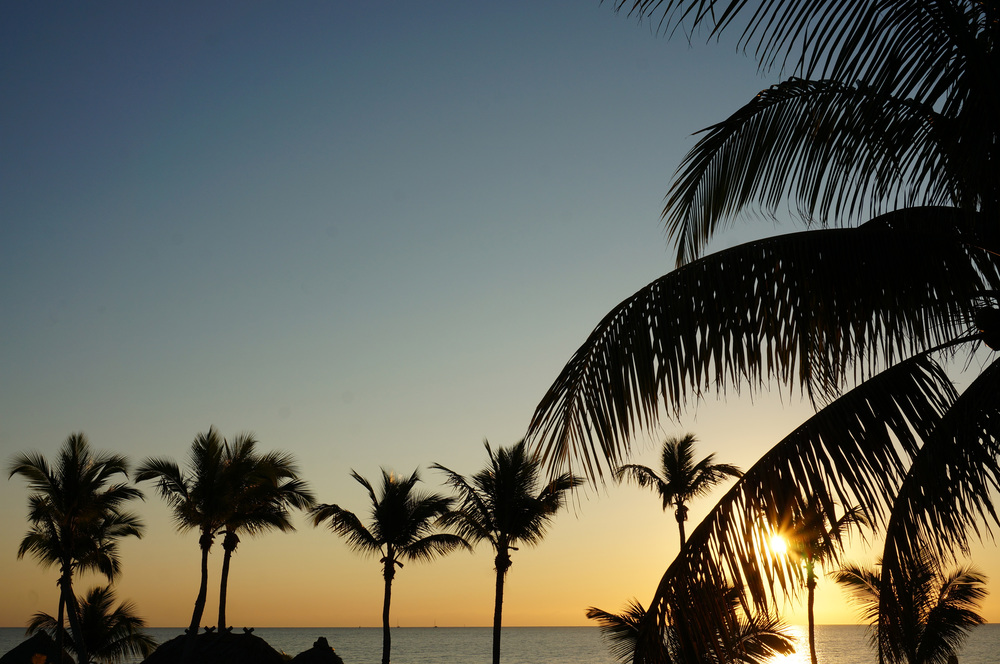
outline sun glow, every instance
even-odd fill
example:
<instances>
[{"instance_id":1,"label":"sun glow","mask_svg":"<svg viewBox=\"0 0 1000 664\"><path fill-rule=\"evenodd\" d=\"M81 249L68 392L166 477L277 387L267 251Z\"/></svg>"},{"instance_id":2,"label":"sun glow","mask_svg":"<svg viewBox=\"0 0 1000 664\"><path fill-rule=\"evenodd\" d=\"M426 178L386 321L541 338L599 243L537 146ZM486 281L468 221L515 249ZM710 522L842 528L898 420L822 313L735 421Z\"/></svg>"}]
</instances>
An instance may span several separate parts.
<instances>
[{"instance_id":1,"label":"sun glow","mask_svg":"<svg viewBox=\"0 0 1000 664\"><path fill-rule=\"evenodd\" d=\"M784 537L776 534L770 538L770 548L774 555L779 556L783 556L787 554L788 545Z\"/></svg>"}]
</instances>

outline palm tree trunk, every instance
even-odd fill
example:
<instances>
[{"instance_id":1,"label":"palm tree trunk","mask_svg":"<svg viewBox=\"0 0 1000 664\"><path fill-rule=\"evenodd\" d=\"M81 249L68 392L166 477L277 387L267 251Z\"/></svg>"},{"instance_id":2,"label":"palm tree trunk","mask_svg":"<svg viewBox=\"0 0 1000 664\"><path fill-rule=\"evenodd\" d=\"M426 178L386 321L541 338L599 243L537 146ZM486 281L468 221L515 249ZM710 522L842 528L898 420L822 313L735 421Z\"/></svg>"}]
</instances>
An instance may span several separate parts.
<instances>
[{"instance_id":1,"label":"palm tree trunk","mask_svg":"<svg viewBox=\"0 0 1000 664\"><path fill-rule=\"evenodd\" d=\"M675 515L678 524L680 539L680 545L682 548L686 541L686 537L684 523L686 521L688 508L682 502L678 502Z\"/></svg>"},{"instance_id":2,"label":"palm tree trunk","mask_svg":"<svg viewBox=\"0 0 1000 664\"><path fill-rule=\"evenodd\" d=\"M510 566L511 562L506 547L502 547L498 552L495 560L496 574L495 608L494 610L492 663L495 664L500 664L500 653L502 622L502 610L505 576Z\"/></svg>"},{"instance_id":3,"label":"palm tree trunk","mask_svg":"<svg viewBox=\"0 0 1000 664\"><path fill-rule=\"evenodd\" d=\"M199 540L201 552L201 563L199 592L196 599L192 616L182 652L181 663L184 664L190 660L195 648L196 640L204 610L207 596L208 574L208 561L209 553L214 537L211 532L203 532Z\"/></svg>"},{"instance_id":4,"label":"palm tree trunk","mask_svg":"<svg viewBox=\"0 0 1000 664\"><path fill-rule=\"evenodd\" d=\"M191 621L189 626L190 634L195 635L198 633L203 615L207 597L208 573L208 560L210 548L214 538L211 533L203 533L200 539L201 561L200 581L199 590L194 607Z\"/></svg>"},{"instance_id":5,"label":"palm tree trunk","mask_svg":"<svg viewBox=\"0 0 1000 664\"><path fill-rule=\"evenodd\" d=\"M236 546L238 539L235 535L231 535L236 542L231 542L230 535L228 532L223 542L224 556L221 574L219 602L218 625L218 630L220 633L227 629L226 611L228 582L231 558Z\"/></svg>"},{"instance_id":6,"label":"palm tree trunk","mask_svg":"<svg viewBox=\"0 0 1000 664\"><path fill-rule=\"evenodd\" d=\"M61 590L61 581L60 583L60 592L58 608L57 630L58 628L57 637L58 652L61 659L65 644L65 600Z\"/></svg>"},{"instance_id":7,"label":"palm tree trunk","mask_svg":"<svg viewBox=\"0 0 1000 664\"><path fill-rule=\"evenodd\" d=\"M385 581L382 619L383 627L383 645L382 664L389 664L390 660L391 638L391 631L389 621L391 597L391 586L395 571L395 563L391 548L390 547L384 560L384 569L383 573Z\"/></svg>"},{"instance_id":8,"label":"palm tree trunk","mask_svg":"<svg viewBox=\"0 0 1000 664\"><path fill-rule=\"evenodd\" d=\"M72 633L74 647L76 651L79 664L89 664L89 656L81 623L79 609L73 589L70 569L67 565L60 581L62 600L61 601L65 606L67 611Z\"/></svg>"},{"instance_id":9,"label":"palm tree trunk","mask_svg":"<svg viewBox=\"0 0 1000 664\"><path fill-rule=\"evenodd\" d=\"M808 626L808 635L810 652L811 664L817 664L817 658L815 641L814 601L816 582L813 566L813 560L810 558L807 562L807 604Z\"/></svg>"}]
</instances>

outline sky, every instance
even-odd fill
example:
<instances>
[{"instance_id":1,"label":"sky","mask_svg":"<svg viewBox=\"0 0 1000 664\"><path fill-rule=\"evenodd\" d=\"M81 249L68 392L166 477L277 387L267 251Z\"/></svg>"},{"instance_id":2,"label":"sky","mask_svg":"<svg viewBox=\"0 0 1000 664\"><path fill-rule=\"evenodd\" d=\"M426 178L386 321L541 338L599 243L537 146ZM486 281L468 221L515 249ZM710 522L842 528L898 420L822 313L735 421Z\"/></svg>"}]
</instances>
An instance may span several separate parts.
<instances>
[{"instance_id":1,"label":"sky","mask_svg":"<svg viewBox=\"0 0 1000 664\"><path fill-rule=\"evenodd\" d=\"M263 448L292 452L318 500L367 514L367 495L349 473L378 478L380 467L408 474L418 467L428 490L445 490L432 462L469 475L486 463L483 441L506 446L522 438L535 406L573 352L611 307L674 265L658 216L670 177L701 130L776 81L730 44L669 39L597 2L247 2L2 3L0 11L0 459L31 450L52 458L70 433L83 431L95 448L124 454L134 461L162 455L183 463L193 437L215 425L225 437L252 430ZM654 495L632 486L609 486L578 495L539 546L515 552L503 608L506 625L584 625L587 606L618 610L633 596L646 602L678 545L675 521ZM235 626L375 626L381 622L382 581L377 560L356 555L336 535L296 517L297 532L244 540L233 561L227 614ZM124 570L117 586L153 627L187 625L198 588L197 535L177 532L161 499L146 485L146 500L133 506L148 525L144 538L122 543ZM654 466L663 437L696 432L700 451L745 468L809 414L797 397L762 395L753 402L731 396L726 402L711 396L676 422L666 420L635 443L633 462ZM485 547L427 563L406 564L394 581L392 615L398 625L490 625L492 618L493 554ZM0 626L23 626L35 611L57 612L56 571L15 556L25 523L27 491L22 479L0 480ZM857 615L828 579L819 581L817 622L856 623ZM768 224L728 231L715 247L775 232ZM974 561L1000 579L995 545L973 551ZM206 614L214 622L220 552L214 552ZM712 506L707 498L690 506L693 524ZM785 605L790 622L805 621L800 602ZM859 543L850 553L869 564L875 554ZM984 613L1000 622L1000 601L993 596ZM84 576L80 590L100 580Z\"/></svg>"}]
</instances>

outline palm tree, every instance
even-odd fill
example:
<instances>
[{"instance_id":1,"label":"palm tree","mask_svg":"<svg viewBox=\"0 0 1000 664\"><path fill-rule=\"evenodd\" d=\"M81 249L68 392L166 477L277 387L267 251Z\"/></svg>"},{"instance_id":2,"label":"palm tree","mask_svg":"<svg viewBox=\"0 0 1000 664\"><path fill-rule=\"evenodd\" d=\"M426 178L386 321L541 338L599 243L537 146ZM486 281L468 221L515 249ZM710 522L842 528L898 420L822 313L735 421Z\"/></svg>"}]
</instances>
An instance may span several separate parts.
<instances>
[{"instance_id":1,"label":"palm tree","mask_svg":"<svg viewBox=\"0 0 1000 664\"><path fill-rule=\"evenodd\" d=\"M193 638L198 632L207 597L209 552L216 536L224 526L230 511L230 497L224 474L223 453L225 442L214 427L210 427L209 432L196 435L189 451L188 472L183 472L173 460L162 458L147 458L139 466L136 477L138 481L154 480L158 491L172 510L175 524L180 531L197 529L199 533L199 546L201 554L200 583L190 623L187 632ZM194 641L189 639L187 649L189 655Z\"/></svg>"},{"instance_id":2,"label":"palm tree","mask_svg":"<svg viewBox=\"0 0 1000 664\"><path fill-rule=\"evenodd\" d=\"M730 603L731 613L735 623L735 627L724 634L720 632L717 636L715 648L699 661L722 664L730 662L738 662L742 664L766 664L777 656L792 654L794 650L793 641L785 632L781 622L776 616L766 613L755 616L747 615L740 605L738 593L729 588L724 594ZM647 613L642 604L633 598L627 605L624 612L616 614L591 606L586 613L587 618L596 621L615 659L624 664L636 659L637 652L641 652L646 658L685 661L685 648L675 632L669 632L661 639L652 643L644 643L642 625Z\"/></svg>"},{"instance_id":3,"label":"palm tree","mask_svg":"<svg viewBox=\"0 0 1000 664\"><path fill-rule=\"evenodd\" d=\"M674 506L682 548L686 540L684 524L687 519L688 508L686 503L694 498L705 495L714 487L729 477L739 478L743 472L735 465L714 463L714 454L710 454L699 461L695 462L694 446L697 441L694 434L689 433L680 438L671 437L664 440L661 458L662 475L658 475L656 471L645 466L632 464L620 466L615 473L618 480L629 479L641 487L651 487L659 494L665 512L669 506Z\"/></svg>"},{"instance_id":4,"label":"palm tree","mask_svg":"<svg viewBox=\"0 0 1000 664\"><path fill-rule=\"evenodd\" d=\"M744 517L775 505L775 484L791 488L800 507L816 501L831 515L834 503L857 505L887 532L882 564L896 577L913 556L911 541L923 540L944 558L966 547L982 519L997 520L989 488L1000 480L998 432L1000 369L994 360L959 394L939 362L982 347L1000 348L997 212L1000 208L1000 91L995 84L1000 9L997 0L885 0L763 0L620 0L615 7L653 21L665 31L706 29L713 36L735 27L765 69L782 65L793 77L762 92L737 112L709 129L685 160L667 197L664 219L677 248L679 267L622 302L591 333L539 404L527 434L554 469L581 464L595 480L619 463L636 429L652 426L663 407L676 416L707 387L756 392L775 382L798 388L817 406L817 413L768 452L715 508L661 581L647 612L665 630L669 603L684 594L685 579L728 574L758 603L768 596L768 572L776 573L782 587L799 573L786 567L773 570L740 540L755 529ZM703 257L707 240L739 216L774 216L786 209L797 210L809 230L755 241ZM713 622L725 608L708 600L690 621L709 638Z\"/></svg>"},{"instance_id":5,"label":"palm tree","mask_svg":"<svg viewBox=\"0 0 1000 664\"><path fill-rule=\"evenodd\" d=\"M805 511L795 512L794 508L778 516L778 533L787 543L787 551L794 561L803 564L807 591L807 607L808 635L811 663L818 664L815 643L815 622L814 611L816 580L816 566L829 559L835 559L838 551L839 544L849 528L853 526L868 526L869 522L862 511L857 506L846 510L839 518L825 513L818 504L813 503L806 506Z\"/></svg>"},{"instance_id":6,"label":"palm tree","mask_svg":"<svg viewBox=\"0 0 1000 664\"><path fill-rule=\"evenodd\" d=\"M467 478L439 464L431 467L446 473L446 483L459 493L459 506L443 516L441 524L455 527L459 535L472 542L488 541L494 548L496 580L493 632L493 664L499 664L504 588L505 577L512 564L510 553L520 544L534 545L540 542L548 525L565 501L566 493L584 481L567 473L559 475L540 488L541 462L528 454L524 440L508 448L501 448L495 454L488 442L484 442L489 461L484 469Z\"/></svg>"},{"instance_id":7,"label":"palm tree","mask_svg":"<svg viewBox=\"0 0 1000 664\"><path fill-rule=\"evenodd\" d=\"M156 641L143 631L146 625L144 620L137 615L133 602L124 601L115 606L116 595L111 585L93 587L85 596L78 599L81 626L90 656L100 662L114 664L136 657L148 657L156 648ZM28 624L27 635L43 630L51 634L59 631L59 620L46 613L36 613ZM69 644L69 649L79 655L75 642Z\"/></svg>"},{"instance_id":8,"label":"palm tree","mask_svg":"<svg viewBox=\"0 0 1000 664\"><path fill-rule=\"evenodd\" d=\"M971 630L986 621L978 612L979 605L987 594L986 579L979 571L960 567L946 574L925 548L919 549L903 568L903 574L892 582L890 586L885 585L885 569L871 569L849 564L835 573L835 579L849 590L872 629L872 642L877 650L880 662L892 664L936 664L945 662L956 652Z\"/></svg>"},{"instance_id":9,"label":"palm tree","mask_svg":"<svg viewBox=\"0 0 1000 664\"><path fill-rule=\"evenodd\" d=\"M240 533L258 535L272 529L288 532L295 529L290 520L289 508L310 509L315 501L305 482L298 478L298 469L291 454L275 452L260 454L256 451L257 440L250 434L242 434L223 445L222 458L223 473L227 478L230 509L222 524L224 557L220 585L218 628L220 632L227 629L226 612L228 582L231 559L240 541Z\"/></svg>"},{"instance_id":10,"label":"palm tree","mask_svg":"<svg viewBox=\"0 0 1000 664\"><path fill-rule=\"evenodd\" d=\"M471 548L465 540L457 535L433 531L436 521L450 509L451 499L440 495L417 492L414 487L420 481L416 470L407 478L395 475L382 469L382 484L377 492L367 480L353 470L352 477L367 490L372 504L370 526L366 527L355 514L334 504L321 504L311 510L314 527L326 522L332 531L346 538L349 546L364 555L379 555L384 581L384 596L382 617L383 631L383 645L382 664L389 664L391 637L389 621L392 583L397 566L403 567L402 559L414 561L431 560L436 556L446 554L460 547Z\"/></svg>"},{"instance_id":11,"label":"palm tree","mask_svg":"<svg viewBox=\"0 0 1000 664\"><path fill-rule=\"evenodd\" d=\"M88 662L89 651L73 586L74 574L84 571L96 571L112 582L121 570L121 563L117 546L120 539L127 536L141 537L143 525L137 516L123 509L126 502L143 496L139 490L126 484L128 465L124 456L93 451L83 433L69 435L51 466L41 454L26 452L15 457L8 468L9 478L17 475L24 478L32 492L29 496L29 530L19 545L18 559L29 553L45 567L58 565L60 570L57 633L59 651L63 648L64 616L68 616L74 643L81 662Z\"/></svg>"}]
</instances>

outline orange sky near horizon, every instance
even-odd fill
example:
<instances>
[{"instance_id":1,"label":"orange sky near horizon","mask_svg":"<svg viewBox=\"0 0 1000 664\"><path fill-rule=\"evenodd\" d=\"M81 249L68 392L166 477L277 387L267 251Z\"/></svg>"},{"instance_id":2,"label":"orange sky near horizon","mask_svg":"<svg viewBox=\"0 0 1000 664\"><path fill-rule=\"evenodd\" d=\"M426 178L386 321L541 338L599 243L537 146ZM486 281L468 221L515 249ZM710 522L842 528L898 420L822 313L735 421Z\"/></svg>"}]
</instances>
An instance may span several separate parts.
<instances>
[{"instance_id":1,"label":"orange sky near horizon","mask_svg":"<svg viewBox=\"0 0 1000 664\"><path fill-rule=\"evenodd\" d=\"M504 625L515 626L588 625L584 612L590 606L617 611L633 596L646 603L678 542L673 514L663 512L654 493L626 484L588 492L558 517L540 546L515 551L505 590ZM229 591L228 619L236 627L380 627L383 585L378 561L354 554L339 537L323 527L314 529L299 516L295 533L275 533L242 542L233 560ZM175 532L163 502L148 486L146 502L135 507L150 526L144 539L122 542L124 572L118 585L119 597L133 600L151 627L187 625L197 589L199 557L195 534ZM458 552L429 563L405 563L393 583L391 622L403 626L484 626L492 624L494 580L491 549L483 544L474 553ZM4 566L5 600L0 607L0 626L21 626L34 611L56 612L55 570L42 571L34 561L10 559ZM729 420L737 419L762 434L781 420L792 421L804 410L767 402L752 405L707 404L689 430L700 430L699 452L708 453ZM816 613L818 624L856 624L858 612L830 579L819 578ZM217 544L210 559L209 593L203 624L215 625L221 552ZM754 446L726 443L716 446L717 457L747 468L755 459ZM326 496L318 489L320 501L335 501L360 515L368 513L363 488L348 486L349 495ZM1000 565L995 548L987 544L973 553L972 561L992 579L1000 579ZM875 556L855 535L843 559L871 565ZM789 625L806 623L802 595L787 601L782 612ZM989 622L1000 622L1000 593L987 598L982 611ZM693 503L689 529L703 517L712 502L710 497ZM656 449L642 448L635 462L656 465ZM21 510L5 510L3 528L20 528L12 514ZM434 488L439 477L423 469L426 488ZM93 584L92 578L77 583L78 590ZM476 468L455 469L468 474Z\"/></svg>"}]
</instances>

